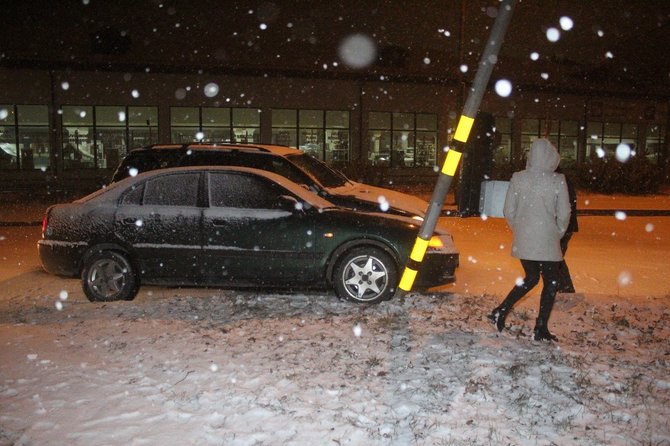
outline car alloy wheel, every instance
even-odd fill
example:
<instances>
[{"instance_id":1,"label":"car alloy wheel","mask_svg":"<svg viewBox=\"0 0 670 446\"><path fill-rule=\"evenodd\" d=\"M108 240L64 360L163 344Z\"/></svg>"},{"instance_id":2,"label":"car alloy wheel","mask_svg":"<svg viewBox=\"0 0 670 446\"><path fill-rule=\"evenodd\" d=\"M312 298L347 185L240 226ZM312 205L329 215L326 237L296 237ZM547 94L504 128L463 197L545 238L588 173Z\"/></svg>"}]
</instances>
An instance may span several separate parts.
<instances>
[{"instance_id":1,"label":"car alloy wheel","mask_svg":"<svg viewBox=\"0 0 670 446\"><path fill-rule=\"evenodd\" d=\"M338 295L343 298L352 301L366 303L377 303L391 298L395 292L397 279L397 266L391 257L380 249L372 247L362 247L355 249L344 255L336 270L335 287Z\"/></svg>"},{"instance_id":2,"label":"car alloy wheel","mask_svg":"<svg viewBox=\"0 0 670 446\"><path fill-rule=\"evenodd\" d=\"M82 287L88 299L93 302L102 301L127 300L131 300L136 296L139 286L136 274L131 264L125 256L115 251L101 251L91 256L86 262L82 274Z\"/></svg>"}]
</instances>

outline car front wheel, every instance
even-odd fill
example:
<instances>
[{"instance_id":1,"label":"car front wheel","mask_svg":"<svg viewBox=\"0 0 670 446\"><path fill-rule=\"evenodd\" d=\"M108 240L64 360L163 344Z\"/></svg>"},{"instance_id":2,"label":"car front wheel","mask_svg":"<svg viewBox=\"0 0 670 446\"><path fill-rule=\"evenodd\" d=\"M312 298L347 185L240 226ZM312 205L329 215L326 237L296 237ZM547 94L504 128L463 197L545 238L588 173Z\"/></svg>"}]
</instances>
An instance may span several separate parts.
<instances>
[{"instance_id":1,"label":"car front wheel","mask_svg":"<svg viewBox=\"0 0 670 446\"><path fill-rule=\"evenodd\" d=\"M376 303L392 298L396 291L398 276L396 262L386 253L378 248L370 247L360 247L351 250L342 257L335 269L334 284L337 295L341 298L351 301L362 303Z\"/></svg>"},{"instance_id":2,"label":"car front wheel","mask_svg":"<svg viewBox=\"0 0 670 446\"><path fill-rule=\"evenodd\" d=\"M123 300L133 300L139 290L139 283L136 272L127 257L117 251L99 251L88 258L82 271L82 285L84 293L91 302Z\"/></svg>"}]
</instances>

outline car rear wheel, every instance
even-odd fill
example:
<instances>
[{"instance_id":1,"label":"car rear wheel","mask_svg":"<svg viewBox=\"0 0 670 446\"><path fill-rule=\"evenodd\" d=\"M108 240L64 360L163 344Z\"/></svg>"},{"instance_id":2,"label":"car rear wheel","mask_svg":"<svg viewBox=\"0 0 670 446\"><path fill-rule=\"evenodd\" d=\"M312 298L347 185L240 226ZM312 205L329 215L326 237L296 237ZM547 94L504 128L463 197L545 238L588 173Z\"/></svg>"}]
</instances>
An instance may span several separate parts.
<instances>
[{"instance_id":1,"label":"car rear wheel","mask_svg":"<svg viewBox=\"0 0 670 446\"><path fill-rule=\"evenodd\" d=\"M137 275L132 265L125 255L115 251L106 250L98 252L89 257L85 263L82 273L82 284L83 290L88 299L92 302L124 300L133 300L137 293L140 286Z\"/></svg>"},{"instance_id":2,"label":"car rear wheel","mask_svg":"<svg viewBox=\"0 0 670 446\"><path fill-rule=\"evenodd\" d=\"M337 295L341 298L354 302L365 303L377 303L392 298L396 291L398 276L396 263L391 256L378 248L370 247L359 247L347 252L341 259L335 269L333 281Z\"/></svg>"}]
</instances>

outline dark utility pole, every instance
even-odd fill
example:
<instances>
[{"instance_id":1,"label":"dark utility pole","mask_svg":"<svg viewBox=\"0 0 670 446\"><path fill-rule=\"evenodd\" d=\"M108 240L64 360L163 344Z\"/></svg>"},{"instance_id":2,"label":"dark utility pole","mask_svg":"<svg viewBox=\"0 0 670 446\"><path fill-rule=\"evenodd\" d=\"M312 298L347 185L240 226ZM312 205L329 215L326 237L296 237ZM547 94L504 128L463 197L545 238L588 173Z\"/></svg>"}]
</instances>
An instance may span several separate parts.
<instances>
[{"instance_id":1,"label":"dark utility pole","mask_svg":"<svg viewBox=\"0 0 670 446\"><path fill-rule=\"evenodd\" d=\"M467 141L484 93L486 89L509 23L511 18L515 0L503 0L500 7L485 49L481 57L476 75L454 135L455 146L447 151L447 155L442 168L432 195L426 215L400 281L399 289L406 292L411 290L417 274L433 233L452 180L455 174L465 145Z\"/></svg>"}]
</instances>

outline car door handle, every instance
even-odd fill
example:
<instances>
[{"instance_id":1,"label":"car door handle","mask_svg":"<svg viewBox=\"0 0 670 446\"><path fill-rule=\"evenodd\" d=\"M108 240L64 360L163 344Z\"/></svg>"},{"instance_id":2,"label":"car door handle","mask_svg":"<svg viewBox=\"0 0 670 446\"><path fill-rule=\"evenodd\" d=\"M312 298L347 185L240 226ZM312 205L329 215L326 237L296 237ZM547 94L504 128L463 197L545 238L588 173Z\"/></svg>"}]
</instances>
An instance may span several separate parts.
<instances>
[{"instance_id":1,"label":"car door handle","mask_svg":"<svg viewBox=\"0 0 670 446\"><path fill-rule=\"evenodd\" d=\"M134 226L137 225L137 221L139 221L135 218L127 217L129 218L125 218L121 219L121 223L124 225L130 225Z\"/></svg>"},{"instance_id":2,"label":"car door handle","mask_svg":"<svg viewBox=\"0 0 670 446\"><path fill-rule=\"evenodd\" d=\"M225 219L213 219L212 222L213 226L218 227L226 226L227 222Z\"/></svg>"}]
</instances>

